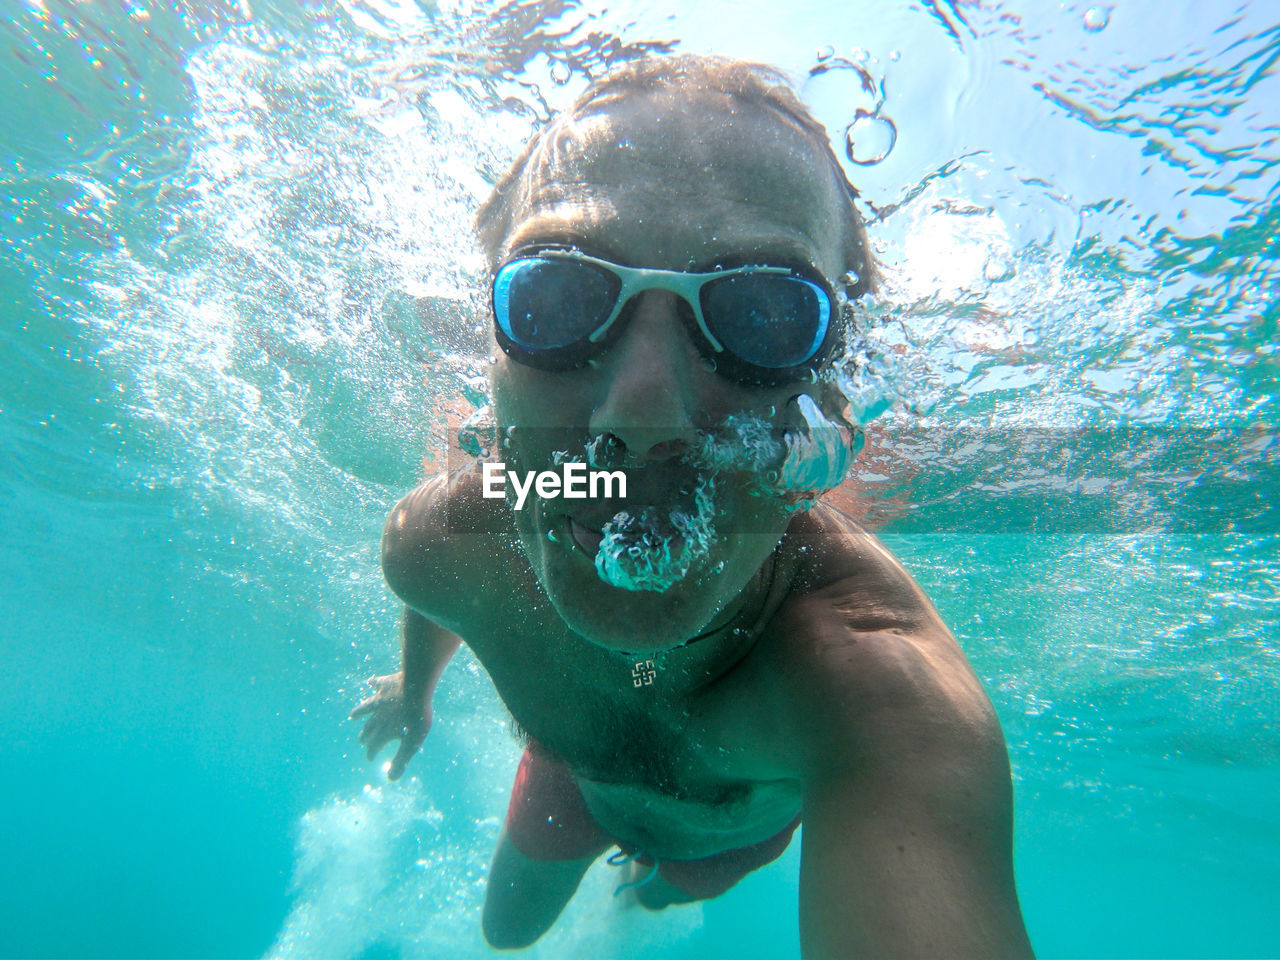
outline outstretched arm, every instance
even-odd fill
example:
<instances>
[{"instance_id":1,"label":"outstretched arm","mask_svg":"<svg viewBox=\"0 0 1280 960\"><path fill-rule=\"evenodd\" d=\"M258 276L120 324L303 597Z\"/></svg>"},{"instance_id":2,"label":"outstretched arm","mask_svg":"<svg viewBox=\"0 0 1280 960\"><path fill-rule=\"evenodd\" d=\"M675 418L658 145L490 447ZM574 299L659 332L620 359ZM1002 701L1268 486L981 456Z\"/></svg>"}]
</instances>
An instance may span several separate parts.
<instances>
[{"instance_id":1,"label":"outstretched arm","mask_svg":"<svg viewBox=\"0 0 1280 960\"><path fill-rule=\"evenodd\" d=\"M800 910L802 953L809 960L879 957L1023 960L1033 955L1018 905L1012 858L1012 790L1005 743L991 705L957 644L929 607L909 603L907 594L886 598L886 584L871 598L847 583L831 586L792 605L785 627L793 633L791 736L801 753L798 770L804 787Z\"/></svg>"},{"instance_id":2,"label":"outstretched arm","mask_svg":"<svg viewBox=\"0 0 1280 960\"><path fill-rule=\"evenodd\" d=\"M395 674L371 677L369 682L375 687L375 693L357 706L350 714L350 718L368 717L359 737L370 761L390 741L398 739L401 743L388 768L388 778L394 781L400 777L407 763L425 741L432 719L432 697L440 676L460 643L459 638L406 606L402 622L402 670Z\"/></svg>"},{"instance_id":3,"label":"outstretched arm","mask_svg":"<svg viewBox=\"0 0 1280 960\"><path fill-rule=\"evenodd\" d=\"M1033 956L1022 919L1014 883L1011 842L1011 789L998 729L974 732L977 740L955 750L904 749L888 764L866 756L862 770L839 764L825 775L814 775L806 785L800 897L802 951L807 960L883 957L1000 960Z\"/></svg>"}]
</instances>

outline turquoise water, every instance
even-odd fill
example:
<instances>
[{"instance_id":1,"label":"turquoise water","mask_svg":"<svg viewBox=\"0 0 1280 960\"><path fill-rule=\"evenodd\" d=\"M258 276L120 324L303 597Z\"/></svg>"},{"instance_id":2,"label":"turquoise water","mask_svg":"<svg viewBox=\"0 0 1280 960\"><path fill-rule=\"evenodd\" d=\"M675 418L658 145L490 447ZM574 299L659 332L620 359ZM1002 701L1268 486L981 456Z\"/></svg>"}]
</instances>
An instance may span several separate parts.
<instances>
[{"instance_id":1,"label":"turquoise water","mask_svg":"<svg viewBox=\"0 0 1280 960\"><path fill-rule=\"evenodd\" d=\"M763 58L789 71L852 161L887 284L866 315L868 365L849 390L867 408L888 397L855 470L857 502L932 596L988 686L1010 742L1016 789L1017 874L1030 934L1042 957L1263 957L1280 955L1280 784L1276 401L1280 202L1280 18L1271 4L863 4L669 3L430 6L409 2L8 2L0 29L0 358L0 587L5 675L0 758L0 956L484 957L478 922L485 870L518 754L503 712L475 662L464 656L445 674L431 737L402 784L383 785L343 720L368 675L394 667L396 608L379 580L377 544L383 516L484 397L483 297L466 223L529 129L610 62L650 48ZM602 864L532 957L796 957L796 849L719 900L654 916L619 907Z\"/></svg>"}]
</instances>

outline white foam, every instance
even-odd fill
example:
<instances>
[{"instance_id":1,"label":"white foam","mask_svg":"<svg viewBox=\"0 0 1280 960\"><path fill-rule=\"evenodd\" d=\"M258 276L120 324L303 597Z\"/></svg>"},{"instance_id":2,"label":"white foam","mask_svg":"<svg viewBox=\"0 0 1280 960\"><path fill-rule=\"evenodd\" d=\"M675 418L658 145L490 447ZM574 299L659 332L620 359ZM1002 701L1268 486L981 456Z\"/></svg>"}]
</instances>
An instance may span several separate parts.
<instances>
[{"instance_id":1,"label":"white foam","mask_svg":"<svg viewBox=\"0 0 1280 960\"><path fill-rule=\"evenodd\" d=\"M413 779L394 785L367 788L352 797L335 798L304 816L300 825L295 904L267 957L296 960L354 957L372 949L411 957L486 958L494 956L481 934L481 917L488 860L500 826L496 817L453 823L435 806L420 782ZM613 897L619 873L602 862L593 866L557 924L521 957L546 960L574 957L629 957L666 949L702 926L702 907L693 904L650 915L626 897Z\"/></svg>"}]
</instances>

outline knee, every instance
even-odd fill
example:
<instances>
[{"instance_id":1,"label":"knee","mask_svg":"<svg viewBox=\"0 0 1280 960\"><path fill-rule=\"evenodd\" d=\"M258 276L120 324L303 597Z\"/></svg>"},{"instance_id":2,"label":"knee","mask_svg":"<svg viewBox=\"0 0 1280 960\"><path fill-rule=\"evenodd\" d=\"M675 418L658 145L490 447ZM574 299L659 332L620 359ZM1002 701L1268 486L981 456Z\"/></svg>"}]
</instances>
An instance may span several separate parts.
<instances>
[{"instance_id":1,"label":"knee","mask_svg":"<svg viewBox=\"0 0 1280 960\"><path fill-rule=\"evenodd\" d=\"M525 948L537 941L554 923L565 905L573 895L583 874L591 862L591 857L573 861L543 861L528 857L517 849L504 832L500 838L490 870L482 918L482 930L487 943L495 949L512 950Z\"/></svg>"},{"instance_id":2,"label":"knee","mask_svg":"<svg viewBox=\"0 0 1280 960\"><path fill-rule=\"evenodd\" d=\"M517 950L527 948L539 939L549 926L522 922L520 917L512 915L512 911L501 911L493 908L491 901L486 901L482 917L482 931L487 944L494 950Z\"/></svg>"}]
</instances>

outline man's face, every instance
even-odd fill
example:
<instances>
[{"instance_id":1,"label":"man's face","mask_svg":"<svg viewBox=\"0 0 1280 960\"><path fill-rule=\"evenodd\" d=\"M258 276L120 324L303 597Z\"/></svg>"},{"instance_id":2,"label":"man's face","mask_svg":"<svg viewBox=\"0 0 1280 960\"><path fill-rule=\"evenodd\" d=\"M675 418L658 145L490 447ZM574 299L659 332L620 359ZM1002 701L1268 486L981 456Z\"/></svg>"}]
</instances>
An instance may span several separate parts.
<instances>
[{"instance_id":1,"label":"man's face","mask_svg":"<svg viewBox=\"0 0 1280 960\"><path fill-rule=\"evenodd\" d=\"M665 649L697 635L732 614L743 589L774 549L789 519L780 497L761 495L757 478L744 471L709 470L690 455L708 435L723 435L730 415L759 417L776 432L789 399L818 389L809 381L765 388L739 383L716 372L689 336L676 294L652 289L635 296L618 340L582 368L553 372L535 369L499 352L492 376L495 417L507 439L502 459L519 470L551 470L556 450L581 460L586 439L611 434L614 455L625 454L629 514L657 517L657 530L681 548L683 540L669 521L673 511L687 515L700 509L709 541L669 587L634 590L613 585L597 572L596 557L619 502L530 498L515 516L524 551L555 607L570 629L602 646L635 652ZM840 196L826 161L815 146L762 107L726 100L714 106L688 106L667 94L627 96L601 112L579 118L526 175L525 189L501 254L538 247L571 247L628 266L674 270L710 270L724 262L810 267L831 280L841 275Z\"/></svg>"}]
</instances>

